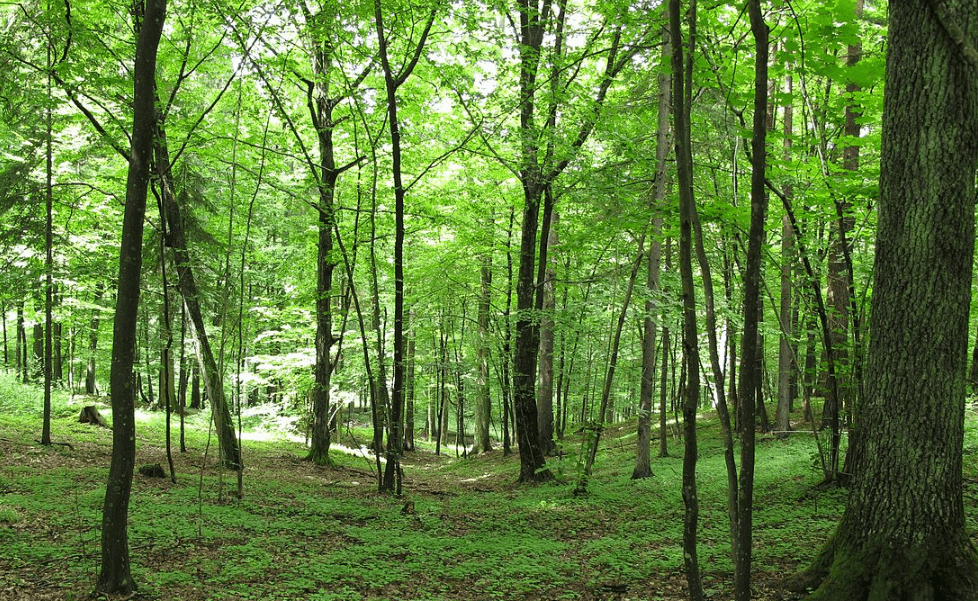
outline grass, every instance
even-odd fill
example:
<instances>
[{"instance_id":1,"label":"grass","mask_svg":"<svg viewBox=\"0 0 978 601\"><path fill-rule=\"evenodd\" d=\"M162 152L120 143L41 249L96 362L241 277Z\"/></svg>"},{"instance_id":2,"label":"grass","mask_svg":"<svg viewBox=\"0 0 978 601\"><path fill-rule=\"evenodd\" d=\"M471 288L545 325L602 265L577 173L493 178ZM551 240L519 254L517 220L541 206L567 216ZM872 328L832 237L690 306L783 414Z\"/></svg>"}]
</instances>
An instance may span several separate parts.
<instances>
[{"instance_id":1,"label":"grass","mask_svg":"<svg viewBox=\"0 0 978 601\"><path fill-rule=\"evenodd\" d=\"M496 451L466 459L435 457L427 443L405 459L404 499L378 494L370 460L334 451L335 468L320 468L302 460L304 445L259 424L244 445L244 498L234 498L235 474L218 469L213 440L209 447L206 415L189 418L188 454L175 453L177 484L136 475L130 509L130 547L139 598L171 601L212 600L481 599L684 599L680 442L670 438L670 457L653 460L654 477L640 481L630 480L634 459L634 423L607 429L586 497L572 495L579 440L564 440L565 459L553 461L558 483L531 487L515 486L519 458ZM53 439L73 446L42 447L35 442L41 428L37 392L0 376L0 595L0 600L84 599L93 590L100 559L101 508L111 449L111 432L75 422L80 407L94 400L55 397ZM845 491L819 488L812 434L797 433L784 442L762 437L758 443L755 503L755 579L758 599L777 599L776 580L809 562L834 528L843 510ZM700 560L710 598L730 599L732 575L726 507L726 484L717 419L705 415L699 426ZM137 463L165 463L161 414L140 413L137 423ZM967 512L974 531L976 492L974 464L967 459L978 447L974 415L969 413L966 448ZM402 511L410 500L414 511Z\"/></svg>"}]
</instances>

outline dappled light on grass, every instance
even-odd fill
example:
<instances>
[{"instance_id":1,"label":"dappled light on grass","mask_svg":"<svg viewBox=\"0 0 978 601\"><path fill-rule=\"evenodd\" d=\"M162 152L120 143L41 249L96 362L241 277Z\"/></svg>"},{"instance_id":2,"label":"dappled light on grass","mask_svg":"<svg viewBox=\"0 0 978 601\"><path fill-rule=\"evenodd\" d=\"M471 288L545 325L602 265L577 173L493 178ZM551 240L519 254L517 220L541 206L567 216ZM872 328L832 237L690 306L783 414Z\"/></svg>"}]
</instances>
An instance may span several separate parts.
<instances>
[{"instance_id":1,"label":"dappled light on grass","mask_svg":"<svg viewBox=\"0 0 978 601\"><path fill-rule=\"evenodd\" d=\"M176 455L178 483L136 475L130 515L133 570L143 596L171 601L306 599L310 600L411 599L640 599L685 601L679 492L681 458L654 459L652 478L632 482L629 477L634 459L634 422L608 425L587 495L573 496L574 456L557 460L567 477L556 484L517 486L518 458L496 450L457 460L453 451L435 457L432 445L419 438L417 451L404 455L405 497L377 494L374 456L352 441L367 438L343 428L331 450L332 468L306 462L304 440L279 428L246 428L244 498L232 498L229 473L210 462L201 474L209 417L204 411L188 417L188 453ZM74 409L53 422L55 436L74 445L74 450L35 445L37 417L26 408L18 413L0 390L0 410L13 416L0 426L0 599L80 599L92 590L98 557L99 522L111 436L107 430L74 423ZM835 528L845 500L845 490L817 488L820 477L812 434L800 432L783 441L759 441L755 515L756 600L778 599L777 579L806 564ZM700 549L705 586L715 599L730 598L732 572L719 427L715 415L704 412L701 421L700 495L702 504ZM163 456L162 414L141 411L137 434L137 464L159 462ZM966 449L978 450L974 410L967 411ZM978 497L976 465L966 464L967 498ZM561 443L567 453L581 446L574 435ZM678 452L678 441L670 434L670 446ZM974 524L974 503L967 511Z\"/></svg>"}]
</instances>

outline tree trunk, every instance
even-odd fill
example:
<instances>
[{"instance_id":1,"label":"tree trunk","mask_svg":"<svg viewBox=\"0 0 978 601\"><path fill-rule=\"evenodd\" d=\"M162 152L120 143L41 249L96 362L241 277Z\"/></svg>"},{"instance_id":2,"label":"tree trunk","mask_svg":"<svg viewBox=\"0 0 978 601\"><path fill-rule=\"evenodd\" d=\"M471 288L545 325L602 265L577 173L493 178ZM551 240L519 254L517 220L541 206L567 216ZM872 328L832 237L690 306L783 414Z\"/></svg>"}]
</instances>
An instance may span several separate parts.
<instances>
[{"instance_id":1,"label":"tree trunk","mask_svg":"<svg viewBox=\"0 0 978 601\"><path fill-rule=\"evenodd\" d=\"M636 464L632 474L633 479L651 477L651 424L653 404L655 371L657 358L655 354L657 325L653 317L656 307L655 297L661 292L660 281L663 217L655 217L653 221L652 240L649 248L646 283L647 293L642 333L642 361L639 416L638 423ZM669 115L671 103L670 90L672 84L670 75L666 68L666 62L670 60L672 52L668 28L663 25L661 34L663 41L660 70L657 76L659 92L658 96L656 148L656 169L650 211L657 211L665 198L667 177L666 164L669 154ZM661 444L665 443L665 432L661 431ZM660 455L665 456L668 452L660 448Z\"/></svg>"},{"instance_id":2,"label":"tree trunk","mask_svg":"<svg viewBox=\"0 0 978 601\"><path fill-rule=\"evenodd\" d=\"M475 437L472 453L491 451L490 431L491 411L491 401L489 381L489 323L491 307L491 295L492 273L491 255L487 255L481 259L480 278L481 282L477 321L478 325L478 338L477 361L478 365L477 396L475 404L475 422L474 427Z\"/></svg>"},{"instance_id":3,"label":"tree trunk","mask_svg":"<svg viewBox=\"0 0 978 601\"><path fill-rule=\"evenodd\" d=\"M542 303L542 313L540 317L540 337L537 398L537 410L540 446L543 454L548 456L556 454L556 446L554 442L554 366L553 362L555 337L554 327L555 293L556 272L553 266L553 258L549 258L540 292L543 296ZM547 242L548 250L557 245L556 227L558 223L558 214L554 211L551 215Z\"/></svg>"},{"instance_id":4,"label":"tree trunk","mask_svg":"<svg viewBox=\"0 0 978 601\"><path fill-rule=\"evenodd\" d=\"M404 315L404 287L405 187L402 182L400 133L397 109L397 90L409 77L418 61L432 27L437 8L431 9L417 43L410 50L410 58L406 57L399 72L394 74L389 58L387 35L384 25L381 0L375 0L374 5L380 57L384 75L387 103L388 120L392 149L392 172L394 183L395 211L395 237L394 260L395 281L394 304L393 394L387 452L387 461L382 490L401 494L401 477L400 458L403 444L402 419L404 404L404 386L406 377Z\"/></svg>"},{"instance_id":5,"label":"tree trunk","mask_svg":"<svg viewBox=\"0 0 978 601\"><path fill-rule=\"evenodd\" d=\"M160 172L162 205L168 229L168 246L172 247L178 276L178 286L197 339L197 356L211 408L223 463L228 467L237 469L241 464L241 453L224 390L223 376L220 372L210 345L202 312L199 293L188 248L181 208L175 193L164 124L158 122L156 126L155 150L156 154L156 168Z\"/></svg>"},{"instance_id":6,"label":"tree trunk","mask_svg":"<svg viewBox=\"0 0 978 601\"><path fill-rule=\"evenodd\" d=\"M788 217L784 216L782 220L781 269L780 322L781 330L778 360L778 400L776 414L775 436L780 439L787 438L791 430L790 417L792 398L791 380L792 376L793 352L791 340L793 326L792 321L792 266L793 234ZM789 119L786 115L786 128Z\"/></svg>"},{"instance_id":7,"label":"tree trunk","mask_svg":"<svg viewBox=\"0 0 978 601\"><path fill-rule=\"evenodd\" d=\"M22 382L26 383L28 380L28 357L23 301L19 301L17 305L16 317L17 340L15 349L17 357L16 365L18 373Z\"/></svg>"},{"instance_id":8,"label":"tree trunk","mask_svg":"<svg viewBox=\"0 0 978 601\"><path fill-rule=\"evenodd\" d=\"M827 601L975 599L978 594L978 558L966 532L962 492L962 456L969 313L975 233L974 191L978 146L978 93L974 85L978 68L973 35L978 3L972 0L954 4L954 13L941 1L908 0L890 2L881 156L880 198L865 395L859 407L860 442L855 479L843 519L819 558L793 585L819 585L812 599Z\"/></svg>"},{"instance_id":9,"label":"tree trunk","mask_svg":"<svg viewBox=\"0 0 978 601\"><path fill-rule=\"evenodd\" d=\"M43 321L36 321L33 326L32 342L33 358L33 380L42 380L45 370L44 350L45 348L45 329Z\"/></svg>"},{"instance_id":10,"label":"tree trunk","mask_svg":"<svg viewBox=\"0 0 978 601\"><path fill-rule=\"evenodd\" d=\"M791 429L790 419L793 397L793 375L795 371L795 349L792 344L794 325L793 318L796 305L793 301L792 290L792 279L794 260L794 234L788 215L783 215L782 220L781 270L780 279L781 288L779 312L780 326L780 337L778 361L778 400L776 416L775 436L780 439L787 438ZM786 81L789 98L784 107L784 159L790 161L791 157L791 139L793 127L793 110L791 97L792 87L792 77L788 75ZM788 184L784 188L785 195L791 198L793 193L792 185Z\"/></svg>"},{"instance_id":11,"label":"tree trunk","mask_svg":"<svg viewBox=\"0 0 978 601\"><path fill-rule=\"evenodd\" d=\"M5 303L0 303L0 323L2 323L3 348L4 364L5 369L9 368L10 363L9 360L8 344L7 325L7 307Z\"/></svg>"},{"instance_id":12,"label":"tree trunk","mask_svg":"<svg viewBox=\"0 0 978 601\"><path fill-rule=\"evenodd\" d=\"M331 37L333 15L323 12L312 14L303 2L303 7L311 50L314 81L307 81L307 107L318 138L319 164L309 166L313 171L318 190L316 312L315 354L311 438L311 444L306 459L318 465L329 465L330 429L332 410L330 399L330 384L333 367L330 353L335 341L332 331L332 293L333 273L337 262L335 257L333 231L337 221L334 203L335 190L340 173L335 161L333 135L335 124L331 113L340 99L329 97L329 72L331 68L333 41Z\"/></svg>"},{"instance_id":13,"label":"tree trunk","mask_svg":"<svg viewBox=\"0 0 978 601\"><path fill-rule=\"evenodd\" d=\"M406 390L405 391L406 399L404 439L404 451L415 451L415 405L416 381L415 377L416 363L416 343L414 329L409 331L406 354L407 370ZM413 321L414 317L414 313L410 313L410 320Z\"/></svg>"},{"instance_id":14,"label":"tree trunk","mask_svg":"<svg viewBox=\"0 0 978 601\"><path fill-rule=\"evenodd\" d=\"M127 520L135 456L135 442L133 372L142 259L142 238L156 115L154 99L156 54L164 23L166 6L165 0L146 0L145 15L141 3L137 0L133 6L137 21L138 36L134 69L133 132L127 182L114 329L110 382L113 419L113 450L103 509L101 541L101 563L96 590L101 594L129 596L137 589L130 572Z\"/></svg>"},{"instance_id":15,"label":"tree trunk","mask_svg":"<svg viewBox=\"0 0 978 601\"><path fill-rule=\"evenodd\" d=\"M198 365L194 364L191 370L191 401L190 408L198 410L202 408L202 398L200 384L200 373Z\"/></svg>"},{"instance_id":16,"label":"tree trunk","mask_svg":"<svg viewBox=\"0 0 978 601\"><path fill-rule=\"evenodd\" d=\"M507 232L506 251L507 273L506 304L502 318L503 328L502 336L501 369L500 385L502 394L503 448L503 457L511 454L512 435L510 425L512 418L512 368L514 356L512 345L512 328L511 319L513 283L512 236L515 220L515 209L511 207Z\"/></svg>"},{"instance_id":17,"label":"tree trunk","mask_svg":"<svg viewBox=\"0 0 978 601\"><path fill-rule=\"evenodd\" d=\"M756 396L761 387L759 364L763 351L759 336L759 322L761 318L760 279L763 241L765 236L764 225L768 201L765 183L768 87L768 27L764 21L759 0L748 0L748 9L752 33L755 40L755 65L753 133L751 143L751 218L748 242L744 283L744 324L741 342L741 364L738 391L738 408L741 446L740 473L738 484L737 517L738 534L735 544L735 600L749 601L751 594L753 495Z\"/></svg>"},{"instance_id":18,"label":"tree trunk","mask_svg":"<svg viewBox=\"0 0 978 601\"><path fill-rule=\"evenodd\" d=\"M690 123L690 109L687 88L691 87L692 57L685 57L681 21L683 14L681 0L669 0L670 38L673 44L671 62L673 77L673 118L675 134L675 150L680 206L680 270L682 285L683 320L682 337L684 368L688 378L682 406L685 440L683 464L682 496L684 503L684 517L683 540L684 564L691 601L702 601L704 597L698 561L697 538L699 511L696 477L696 468L698 455L696 422L699 397L699 355L698 351L694 281L692 269L694 205ZM687 15L690 23L689 44L691 51L695 46L695 28L696 18L694 1Z\"/></svg>"}]
</instances>

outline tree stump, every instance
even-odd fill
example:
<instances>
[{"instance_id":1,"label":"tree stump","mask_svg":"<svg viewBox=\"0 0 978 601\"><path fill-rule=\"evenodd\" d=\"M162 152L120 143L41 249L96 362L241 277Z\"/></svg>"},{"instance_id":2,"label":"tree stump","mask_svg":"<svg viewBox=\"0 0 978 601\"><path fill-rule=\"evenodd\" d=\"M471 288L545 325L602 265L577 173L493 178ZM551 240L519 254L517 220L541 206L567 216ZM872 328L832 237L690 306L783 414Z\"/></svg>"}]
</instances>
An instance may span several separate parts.
<instances>
[{"instance_id":1,"label":"tree stump","mask_svg":"<svg viewBox=\"0 0 978 601\"><path fill-rule=\"evenodd\" d=\"M138 473L144 476L154 478L166 478L166 473L160 463L155 464L149 464L141 465L138 469Z\"/></svg>"},{"instance_id":2,"label":"tree stump","mask_svg":"<svg viewBox=\"0 0 978 601\"><path fill-rule=\"evenodd\" d=\"M81 411L78 418L78 423L87 423L107 428L108 425L98 411L95 406L85 406Z\"/></svg>"}]
</instances>

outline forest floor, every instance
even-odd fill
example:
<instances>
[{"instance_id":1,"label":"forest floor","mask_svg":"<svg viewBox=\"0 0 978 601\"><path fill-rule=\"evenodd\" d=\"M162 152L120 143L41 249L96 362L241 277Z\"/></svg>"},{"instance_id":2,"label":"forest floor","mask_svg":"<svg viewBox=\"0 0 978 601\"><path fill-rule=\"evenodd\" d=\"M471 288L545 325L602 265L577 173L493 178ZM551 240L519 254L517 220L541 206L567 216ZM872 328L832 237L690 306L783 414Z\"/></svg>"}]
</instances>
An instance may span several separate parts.
<instances>
[{"instance_id":1,"label":"forest floor","mask_svg":"<svg viewBox=\"0 0 978 601\"><path fill-rule=\"evenodd\" d=\"M564 458L550 462L558 481L538 486L517 486L518 455L505 456L498 450L468 458L435 455L427 443L404 459L403 498L378 493L373 460L334 449L335 467L318 467L303 460L304 446L273 431L245 430L243 498L236 498L237 473L218 469L204 416L192 416L187 432L187 453L173 452L178 483L136 474L133 486L129 530L133 574L139 588L135 599L169 601L230 600L481 599L510 600L686 600L682 547L681 443L672 432L668 440L670 457L653 459L654 477L632 481L636 424L629 422L606 429L587 495L573 495L580 440L563 442ZM78 411L93 399L77 399L56 405L52 439L72 446L40 446L38 406L22 389L0 383L0 601L78 600L92 597L100 558L101 509L111 452L111 431L77 422ZM759 435L754 513L755 600L797 599L777 587L780 579L808 563L833 530L844 506L845 490L820 487L817 449L811 433L796 432L786 442ZM698 473L700 503L699 558L708 599L733 598L724 468L717 420L705 415L699 428L700 454ZM162 414L137 413L137 464L166 463ZM966 508L972 533L978 516L978 490L974 454L978 449L975 412L969 408L966 441Z\"/></svg>"}]
</instances>

